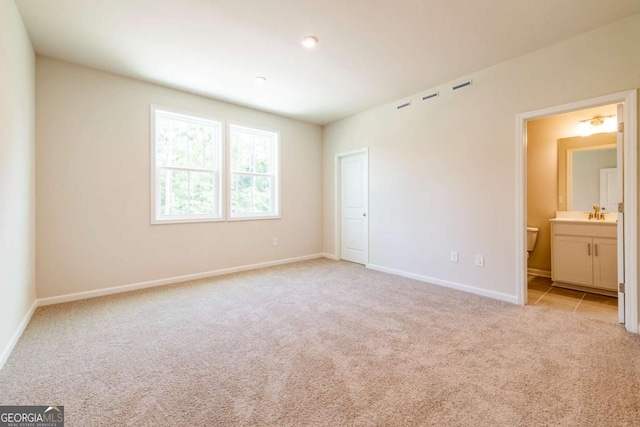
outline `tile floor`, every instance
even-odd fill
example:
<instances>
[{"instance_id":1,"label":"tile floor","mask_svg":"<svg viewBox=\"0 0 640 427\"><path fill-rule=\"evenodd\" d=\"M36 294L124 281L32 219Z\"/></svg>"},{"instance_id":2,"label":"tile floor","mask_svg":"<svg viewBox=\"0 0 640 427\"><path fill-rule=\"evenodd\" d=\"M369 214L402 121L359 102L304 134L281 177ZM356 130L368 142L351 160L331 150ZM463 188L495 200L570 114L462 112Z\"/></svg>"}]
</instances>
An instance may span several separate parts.
<instances>
[{"instance_id":1,"label":"tile floor","mask_svg":"<svg viewBox=\"0 0 640 427\"><path fill-rule=\"evenodd\" d=\"M595 319L613 323L618 323L618 317L617 298L577 291L551 286L551 279L534 276L528 276L528 304L548 307L565 311L569 311L575 314Z\"/></svg>"}]
</instances>

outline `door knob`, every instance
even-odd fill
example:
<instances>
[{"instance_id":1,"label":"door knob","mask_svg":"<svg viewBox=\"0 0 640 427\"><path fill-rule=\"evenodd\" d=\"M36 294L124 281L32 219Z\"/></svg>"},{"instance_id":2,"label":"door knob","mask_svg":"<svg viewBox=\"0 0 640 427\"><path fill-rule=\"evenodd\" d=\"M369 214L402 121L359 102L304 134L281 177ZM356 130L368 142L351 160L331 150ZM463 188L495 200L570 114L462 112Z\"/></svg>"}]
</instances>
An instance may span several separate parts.
<instances>
[{"instance_id":1,"label":"door knob","mask_svg":"<svg viewBox=\"0 0 640 427\"><path fill-rule=\"evenodd\" d=\"M362 213L364 214L361 216L366 217L367 216L366 213Z\"/></svg>"}]
</instances>

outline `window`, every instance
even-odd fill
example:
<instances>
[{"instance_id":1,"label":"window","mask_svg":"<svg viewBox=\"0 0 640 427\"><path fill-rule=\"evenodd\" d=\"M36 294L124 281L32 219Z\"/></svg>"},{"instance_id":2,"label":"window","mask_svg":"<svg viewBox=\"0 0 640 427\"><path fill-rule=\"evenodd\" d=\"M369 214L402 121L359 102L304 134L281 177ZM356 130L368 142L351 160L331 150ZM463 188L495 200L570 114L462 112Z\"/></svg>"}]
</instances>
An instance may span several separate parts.
<instances>
[{"instance_id":1,"label":"window","mask_svg":"<svg viewBox=\"0 0 640 427\"><path fill-rule=\"evenodd\" d=\"M278 133L236 125L230 125L229 129L230 147L230 185L230 219L240 219L278 217L279 213L278 189L279 185L278 144Z\"/></svg>"},{"instance_id":2,"label":"window","mask_svg":"<svg viewBox=\"0 0 640 427\"><path fill-rule=\"evenodd\" d=\"M233 124L229 126L226 140L224 134L225 124L222 120L156 106L151 106L152 127L151 174L152 224L171 223L234 220L279 218L280 211L279 190L279 136L277 132ZM229 191L225 195L223 188Z\"/></svg>"},{"instance_id":3,"label":"window","mask_svg":"<svg viewBox=\"0 0 640 427\"><path fill-rule=\"evenodd\" d=\"M152 152L154 169L152 176L153 206L152 223L172 222L207 221L222 219L221 192L221 178L222 122L203 117L152 106L153 130L152 140L153 144Z\"/></svg>"}]
</instances>

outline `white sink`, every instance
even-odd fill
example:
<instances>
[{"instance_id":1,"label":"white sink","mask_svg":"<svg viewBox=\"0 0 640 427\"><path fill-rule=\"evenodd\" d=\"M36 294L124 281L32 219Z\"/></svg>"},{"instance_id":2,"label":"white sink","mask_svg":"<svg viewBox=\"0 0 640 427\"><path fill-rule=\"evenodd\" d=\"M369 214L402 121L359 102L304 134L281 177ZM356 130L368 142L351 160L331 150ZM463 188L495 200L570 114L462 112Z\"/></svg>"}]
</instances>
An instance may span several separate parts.
<instances>
[{"instance_id":1,"label":"white sink","mask_svg":"<svg viewBox=\"0 0 640 427\"><path fill-rule=\"evenodd\" d=\"M550 221L555 222L564 222L599 223L609 223L609 224L617 222L617 212L605 212L605 220L589 219L589 212L575 211L556 211L556 218L550 219Z\"/></svg>"}]
</instances>

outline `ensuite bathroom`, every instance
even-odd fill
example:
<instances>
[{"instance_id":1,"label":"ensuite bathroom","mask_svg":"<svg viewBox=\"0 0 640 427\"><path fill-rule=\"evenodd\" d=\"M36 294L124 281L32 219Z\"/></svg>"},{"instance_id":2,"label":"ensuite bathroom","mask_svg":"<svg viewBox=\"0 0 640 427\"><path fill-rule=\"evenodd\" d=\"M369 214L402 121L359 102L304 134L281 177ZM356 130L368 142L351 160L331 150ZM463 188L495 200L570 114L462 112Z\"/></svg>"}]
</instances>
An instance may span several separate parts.
<instances>
[{"instance_id":1,"label":"ensuite bathroom","mask_svg":"<svg viewBox=\"0 0 640 427\"><path fill-rule=\"evenodd\" d=\"M528 281L527 304L542 306L612 323L619 322L618 293L618 252L622 250L618 240L618 203L621 199L621 155L617 147L618 130L617 115L618 106L614 104L527 121L527 265Z\"/></svg>"}]
</instances>

